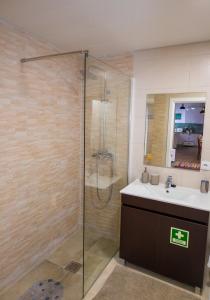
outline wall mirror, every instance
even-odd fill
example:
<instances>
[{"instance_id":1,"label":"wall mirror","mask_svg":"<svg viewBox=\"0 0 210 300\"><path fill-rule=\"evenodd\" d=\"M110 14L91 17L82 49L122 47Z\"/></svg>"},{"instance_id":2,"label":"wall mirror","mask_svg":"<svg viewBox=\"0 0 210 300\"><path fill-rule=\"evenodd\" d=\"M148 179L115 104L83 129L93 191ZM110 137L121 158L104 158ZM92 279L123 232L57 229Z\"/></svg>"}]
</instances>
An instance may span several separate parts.
<instances>
[{"instance_id":1,"label":"wall mirror","mask_svg":"<svg viewBox=\"0 0 210 300\"><path fill-rule=\"evenodd\" d=\"M179 94L147 94L146 112L144 162L145 165L149 165L163 167L169 167L187 169L196 171L200 170L203 138L203 134L207 93L181 93Z\"/></svg>"}]
</instances>

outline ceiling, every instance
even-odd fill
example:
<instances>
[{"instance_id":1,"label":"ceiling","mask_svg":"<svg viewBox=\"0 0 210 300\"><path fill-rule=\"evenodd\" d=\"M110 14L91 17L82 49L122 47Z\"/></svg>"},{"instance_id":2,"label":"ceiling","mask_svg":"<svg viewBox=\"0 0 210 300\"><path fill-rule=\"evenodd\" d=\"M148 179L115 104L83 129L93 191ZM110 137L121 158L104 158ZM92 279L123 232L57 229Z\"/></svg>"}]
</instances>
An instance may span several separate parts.
<instances>
[{"instance_id":1,"label":"ceiling","mask_svg":"<svg viewBox=\"0 0 210 300\"><path fill-rule=\"evenodd\" d=\"M91 0L0 0L0 17L36 37L54 44L63 51L71 51L81 49L89 49L93 55L99 56L119 54L135 50L190 43L210 40L210 0Z\"/></svg>"}]
</instances>

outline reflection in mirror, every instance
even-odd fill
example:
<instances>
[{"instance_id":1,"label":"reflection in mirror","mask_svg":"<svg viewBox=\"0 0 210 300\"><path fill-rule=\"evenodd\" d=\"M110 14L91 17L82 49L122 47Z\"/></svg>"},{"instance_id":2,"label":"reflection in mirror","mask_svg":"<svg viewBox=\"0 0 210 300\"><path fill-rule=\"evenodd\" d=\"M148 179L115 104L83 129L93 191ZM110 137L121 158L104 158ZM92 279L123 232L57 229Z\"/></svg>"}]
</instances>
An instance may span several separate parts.
<instances>
[{"instance_id":1,"label":"reflection in mirror","mask_svg":"<svg viewBox=\"0 0 210 300\"><path fill-rule=\"evenodd\" d=\"M180 168L194 170L200 170L203 136L204 119L205 113L206 93L183 93L181 94L151 94L147 96L146 124L145 137L144 164L163 167L167 167Z\"/></svg>"}]
</instances>

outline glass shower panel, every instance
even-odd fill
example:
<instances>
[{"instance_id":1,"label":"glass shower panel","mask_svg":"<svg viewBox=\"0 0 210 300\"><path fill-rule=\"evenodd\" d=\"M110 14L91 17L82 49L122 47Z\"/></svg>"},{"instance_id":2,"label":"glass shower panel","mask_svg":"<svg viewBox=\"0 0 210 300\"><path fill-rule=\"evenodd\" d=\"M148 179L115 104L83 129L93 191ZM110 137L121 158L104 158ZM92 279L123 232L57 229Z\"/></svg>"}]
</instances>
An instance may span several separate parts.
<instances>
[{"instance_id":1,"label":"glass shower panel","mask_svg":"<svg viewBox=\"0 0 210 300\"><path fill-rule=\"evenodd\" d=\"M14 100L1 99L2 111L8 119L6 126L1 128L1 134L8 142L1 146L2 156L1 167L8 182L3 191L6 198L1 197L1 209L0 216L5 224L0 226L1 259L0 264L1 269L0 278L0 300L53 299L72 300L81 300L83 293L83 229L81 225L82 216L81 205L82 201L81 196L83 188L82 181L83 168L82 155L83 147L81 143L83 111L83 77L84 55L74 54L28 62L21 65L21 79L17 85L17 96Z\"/></svg>"},{"instance_id":2,"label":"glass shower panel","mask_svg":"<svg viewBox=\"0 0 210 300\"><path fill-rule=\"evenodd\" d=\"M127 184L128 156L128 124L129 108L130 86L130 79L106 64L89 56L87 59L86 78L85 117L85 194L84 217L84 293L88 290L110 260L116 253L119 247L120 202L120 189Z\"/></svg>"}]
</instances>

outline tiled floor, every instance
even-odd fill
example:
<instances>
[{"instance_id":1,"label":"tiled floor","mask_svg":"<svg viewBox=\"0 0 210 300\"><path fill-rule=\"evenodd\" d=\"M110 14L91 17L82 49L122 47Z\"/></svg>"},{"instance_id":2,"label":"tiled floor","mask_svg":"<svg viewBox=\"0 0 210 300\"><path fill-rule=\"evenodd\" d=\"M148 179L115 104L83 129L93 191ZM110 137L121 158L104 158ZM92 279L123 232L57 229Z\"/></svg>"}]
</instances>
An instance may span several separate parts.
<instances>
[{"instance_id":1,"label":"tiled floor","mask_svg":"<svg viewBox=\"0 0 210 300\"><path fill-rule=\"evenodd\" d=\"M61 282L64 288L64 296L62 300L80 300L82 297L82 267L78 272L74 274L65 270L66 265L73 260L82 263L82 231L78 231L64 241L64 242L48 259L35 268L20 280L4 294L0 296L0 300L18 300L25 292L28 289L36 282L42 280L52 278L57 281ZM116 249L116 245L111 240L103 238L99 238L98 235L91 232L87 239L85 249L87 250L85 254L85 275L86 289L90 287L95 280L98 274L102 271L106 264L108 264L102 273L85 296L84 300L92 300L97 293L102 287L107 279L114 269L117 264L123 264L123 261L118 258L118 255L109 262L111 256ZM209 300L209 288L205 286L203 294L200 298L202 300ZM181 288L190 288L182 285L169 279L164 278L168 283L177 285ZM129 266L136 269L142 272L142 270L133 266ZM160 278L159 275L152 275Z\"/></svg>"},{"instance_id":2,"label":"tiled floor","mask_svg":"<svg viewBox=\"0 0 210 300\"><path fill-rule=\"evenodd\" d=\"M106 266L115 253L116 253L117 247L116 243L109 239L103 238L99 238L88 250L86 244L85 251L84 273L85 285L85 293L86 293Z\"/></svg>"},{"instance_id":3,"label":"tiled floor","mask_svg":"<svg viewBox=\"0 0 210 300\"><path fill-rule=\"evenodd\" d=\"M185 161L196 162L194 163L198 162L197 158L198 148L196 147L181 147L180 145L180 147L176 149L176 160L181 161Z\"/></svg>"},{"instance_id":4,"label":"tiled floor","mask_svg":"<svg viewBox=\"0 0 210 300\"><path fill-rule=\"evenodd\" d=\"M110 262L88 292L85 297L84 300L90 300L94 299L94 298L103 286L104 286L105 282L111 274L117 265L123 265L124 261L120 259L119 258L117 254ZM189 286L182 284L178 282L162 276L160 274L160 276L149 271L144 270L133 265L129 265L129 267L144 273L148 274L166 282L170 285L172 284L181 289L186 289L190 292L194 293L194 289ZM203 300L210 300L210 288L205 285L201 296L198 296L198 299Z\"/></svg>"},{"instance_id":5,"label":"tiled floor","mask_svg":"<svg viewBox=\"0 0 210 300\"><path fill-rule=\"evenodd\" d=\"M82 231L79 230L66 239L59 248L44 261L16 283L16 284L8 289L9 290L0 296L0 300L18 300L33 284L42 280L53 279L60 282L64 288L64 296L62 300L79 300L82 298L83 282L82 278L83 272L83 267L75 274L68 271L64 268L72 261L80 262L83 266L83 238ZM86 233L85 246L85 286L88 290L98 275L108 263L116 248L116 244L109 239L101 238L93 232Z\"/></svg>"}]
</instances>

